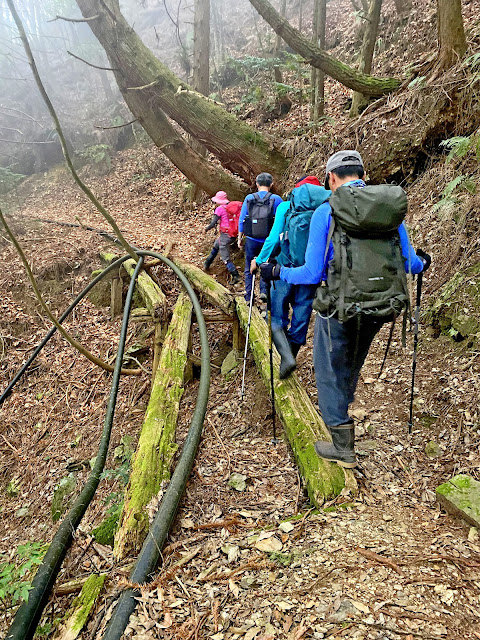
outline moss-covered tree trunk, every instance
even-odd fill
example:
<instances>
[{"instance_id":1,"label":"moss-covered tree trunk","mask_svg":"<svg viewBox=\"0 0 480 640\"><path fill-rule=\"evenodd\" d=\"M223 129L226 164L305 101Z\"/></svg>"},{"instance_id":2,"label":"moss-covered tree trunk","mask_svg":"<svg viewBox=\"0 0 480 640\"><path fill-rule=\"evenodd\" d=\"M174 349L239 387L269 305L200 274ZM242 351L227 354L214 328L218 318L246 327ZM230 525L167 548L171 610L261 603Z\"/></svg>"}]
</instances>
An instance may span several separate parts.
<instances>
[{"instance_id":1,"label":"moss-covered tree trunk","mask_svg":"<svg viewBox=\"0 0 480 640\"><path fill-rule=\"evenodd\" d=\"M310 400L306 391L295 374L284 380L278 380L279 358L275 350L274 357L274 368L275 402L276 410L283 423L286 434L312 503L319 507L327 500L337 496L346 487L354 493L357 491L357 485L352 472L337 465L320 459L315 452L314 443L319 439L330 439L328 432L316 409ZM258 310L253 308L249 337L249 344L266 387L270 391L270 381L268 339L268 330L267 325ZM246 331L248 320L248 306L242 298L236 298L236 308L242 328Z\"/></svg>"},{"instance_id":2,"label":"moss-covered tree trunk","mask_svg":"<svg viewBox=\"0 0 480 640\"><path fill-rule=\"evenodd\" d=\"M116 77L120 90L125 97L132 92L140 93L142 100L137 101L137 117L141 117L143 99L150 101L152 110L159 109L175 121L219 159L223 166L251 183L256 174L268 169L280 183L289 161L265 137L214 102L203 96L181 81L145 46L120 12L118 0L111 1L108 6L101 0L76 0L84 17L99 16L87 22L105 50Z\"/></svg>"},{"instance_id":3,"label":"moss-covered tree trunk","mask_svg":"<svg viewBox=\"0 0 480 640\"><path fill-rule=\"evenodd\" d=\"M176 263L189 279L192 285L201 295L206 297L208 301L221 309L229 316L233 316L235 312L235 305L234 298L230 291L216 281L209 275L196 266L179 260L175 260Z\"/></svg>"},{"instance_id":4,"label":"moss-covered tree trunk","mask_svg":"<svg viewBox=\"0 0 480 640\"><path fill-rule=\"evenodd\" d=\"M126 489L120 527L115 537L114 556L118 561L138 551L145 538L149 526L147 506L151 499L159 493L162 481L169 478L171 462L177 447L175 443L175 433L180 401L183 394L184 374L187 361L187 351L191 325L192 304L188 296L182 293L175 306L172 319L165 339L153 385L136 452L132 462L132 469L129 482Z\"/></svg>"},{"instance_id":5,"label":"moss-covered tree trunk","mask_svg":"<svg viewBox=\"0 0 480 640\"><path fill-rule=\"evenodd\" d=\"M153 319L160 321L166 321L166 315L167 305L165 295L161 289L146 272L141 271L137 279L136 286L137 290L143 299L147 308ZM135 263L132 258L124 262L123 266L128 275L132 276L135 269Z\"/></svg>"},{"instance_id":6,"label":"moss-covered tree trunk","mask_svg":"<svg viewBox=\"0 0 480 640\"><path fill-rule=\"evenodd\" d=\"M285 19L281 17L271 4L266 0L250 0L250 2L260 14L269 24L279 36L311 65L322 70L328 75L351 89L369 96L380 96L397 89L400 85L400 80L393 78L376 78L363 74L334 58L305 37Z\"/></svg>"},{"instance_id":7,"label":"moss-covered tree trunk","mask_svg":"<svg viewBox=\"0 0 480 640\"><path fill-rule=\"evenodd\" d=\"M57 640L75 640L80 634L85 625L96 600L102 589L106 578L105 574L100 575L96 574L92 574L85 582L78 597L74 599L71 607L65 616L65 621L57 637Z\"/></svg>"}]
</instances>

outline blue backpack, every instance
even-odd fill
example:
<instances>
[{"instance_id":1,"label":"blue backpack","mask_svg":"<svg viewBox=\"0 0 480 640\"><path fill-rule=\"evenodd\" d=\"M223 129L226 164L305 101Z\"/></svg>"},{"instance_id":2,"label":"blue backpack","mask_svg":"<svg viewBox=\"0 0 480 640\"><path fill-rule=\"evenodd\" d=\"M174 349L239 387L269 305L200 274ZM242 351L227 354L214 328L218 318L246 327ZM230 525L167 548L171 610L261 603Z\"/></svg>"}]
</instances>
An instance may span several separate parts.
<instances>
[{"instance_id":1,"label":"blue backpack","mask_svg":"<svg viewBox=\"0 0 480 640\"><path fill-rule=\"evenodd\" d=\"M311 218L315 210L331 196L331 192L323 187L306 183L292 190L289 199L290 207L286 214L284 230L280 237L280 254L278 260L283 266L294 267L302 266L305 262L305 254L308 242Z\"/></svg>"}]
</instances>

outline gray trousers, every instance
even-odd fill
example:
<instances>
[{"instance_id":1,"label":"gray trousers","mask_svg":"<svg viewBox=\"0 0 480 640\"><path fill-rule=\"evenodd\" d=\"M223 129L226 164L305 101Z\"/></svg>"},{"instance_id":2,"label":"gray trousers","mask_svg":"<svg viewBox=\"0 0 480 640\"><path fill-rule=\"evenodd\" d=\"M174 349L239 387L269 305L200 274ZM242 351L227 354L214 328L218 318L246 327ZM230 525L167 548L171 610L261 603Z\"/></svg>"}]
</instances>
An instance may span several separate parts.
<instances>
[{"instance_id":1,"label":"gray trousers","mask_svg":"<svg viewBox=\"0 0 480 640\"><path fill-rule=\"evenodd\" d=\"M360 372L373 339L386 320L359 316L341 323L334 317L327 319L317 314L315 326L314 341L314 365L318 396L318 403L323 419L328 426L337 426L346 424L352 421L348 414L348 406L353 402Z\"/></svg>"}]
</instances>

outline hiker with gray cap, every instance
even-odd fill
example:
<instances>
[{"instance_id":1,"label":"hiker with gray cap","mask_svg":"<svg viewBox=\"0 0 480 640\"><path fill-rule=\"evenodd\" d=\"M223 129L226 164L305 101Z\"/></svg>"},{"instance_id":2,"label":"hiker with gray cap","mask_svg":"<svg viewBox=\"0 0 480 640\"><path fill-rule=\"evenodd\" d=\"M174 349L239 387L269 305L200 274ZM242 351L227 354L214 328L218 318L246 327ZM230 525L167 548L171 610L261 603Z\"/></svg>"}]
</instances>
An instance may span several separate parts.
<instances>
[{"instance_id":1,"label":"hiker with gray cap","mask_svg":"<svg viewBox=\"0 0 480 640\"><path fill-rule=\"evenodd\" d=\"M315 444L316 453L322 458L348 468L356 467L354 444L354 424L348 413L349 405L353 402L360 371L374 337L385 323L396 319L401 312L405 310L404 323L410 306L405 273L418 274L429 267L432 258L422 251L415 251L410 244L404 220L407 210L406 194L400 187L393 185L366 186L363 160L357 151L343 150L332 155L327 162L325 186L333 192L329 200L316 209L312 217L304 266L293 268L267 263L260 265L264 280L282 280L294 284L318 284L313 307L317 313L314 337L314 363L319 407L333 442L320 441Z\"/></svg>"}]
</instances>

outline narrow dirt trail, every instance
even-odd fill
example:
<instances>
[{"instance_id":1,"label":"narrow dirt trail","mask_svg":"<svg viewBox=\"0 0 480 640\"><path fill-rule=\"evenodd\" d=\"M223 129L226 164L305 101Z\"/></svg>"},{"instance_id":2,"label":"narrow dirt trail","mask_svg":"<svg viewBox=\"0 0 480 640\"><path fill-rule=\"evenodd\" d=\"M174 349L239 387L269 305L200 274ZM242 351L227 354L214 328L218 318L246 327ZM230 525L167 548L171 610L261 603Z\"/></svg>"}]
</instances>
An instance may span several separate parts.
<instances>
[{"instance_id":1,"label":"narrow dirt trail","mask_svg":"<svg viewBox=\"0 0 480 640\"><path fill-rule=\"evenodd\" d=\"M286 443L272 446L268 394L250 360L248 368L245 402L239 404L240 370L228 381L215 372L204 434L192 477L164 556L165 562L153 584L146 587L127 637L138 640L154 638L272 639L328 638L479 638L480 543L477 532L441 512L434 500L435 486L459 472L476 474L480 463L476 389L479 374L475 356L444 340L422 336L417 381L416 417L412 437L407 434L410 351L401 349L398 328L381 381L377 379L388 330L378 338L363 369L354 410L357 423L360 495L340 497L320 513L311 512ZM86 476L88 461L95 453L109 384L104 375L77 356L57 336L0 412L3 421L0 476L4 488L14 477L21 478L17 494L1 496L0 548L5 554L25 540L50 539L52 526L49 512L53 488L75 463L77 487ZM160 250L174 240L173 254L201 265L214 236L204 236L203 229L212 211L208 205L192 212L183 209L171 187L181 178L174 172L145 182L133 180L138 152L129 151L119 155L114 173L92 182L134 244ZM97 235L83 230L28 223L26 234L20 234L43 281L64 280L68 284L47 291L54 307L62 310L98 265L97 252L106 245ZM22 359L47 330L38 315L10 245L1 245L5 269L1 284L3 308L2 339L5 345L0 366L0 385L5 386ZM60 175L56 184L38 185L22 209L22 216L72 222L77 215L83 224L106 228L72 188L63 186ZM104 482L66 561L61 581L80 574L112 567L108 549L96 549L86 535L106 512L102 500L123 487L115 475ZM99 352L113 354L120 320L110 321L107 309L99 309L87 302L66 325ZM148 392L148 376L122 381L111 451L126 434L137 437ZM106 615L119 584L112 578L82 638L100 638ZM316 395L311 353L313 319L307 346L300 353L299 377L314 401ZM188 384L183 401L178 441L183 441L195 400L196 382ZM214 356L220 356L229 338L227 327L210 332ZM248 478L243 491L232 490L227 481L234 471ZM438 458L427 457L424 446L432 439L439 444ZM172 305L178 286L169 278L164 287ZM48 614L52 619L68 602L58 598ZM221 265L212 269L222 283L227 283ZM2 628L11 614L2 614ZM18 510L29 504L24 516Z\"/></svg>"}]
</instances>

